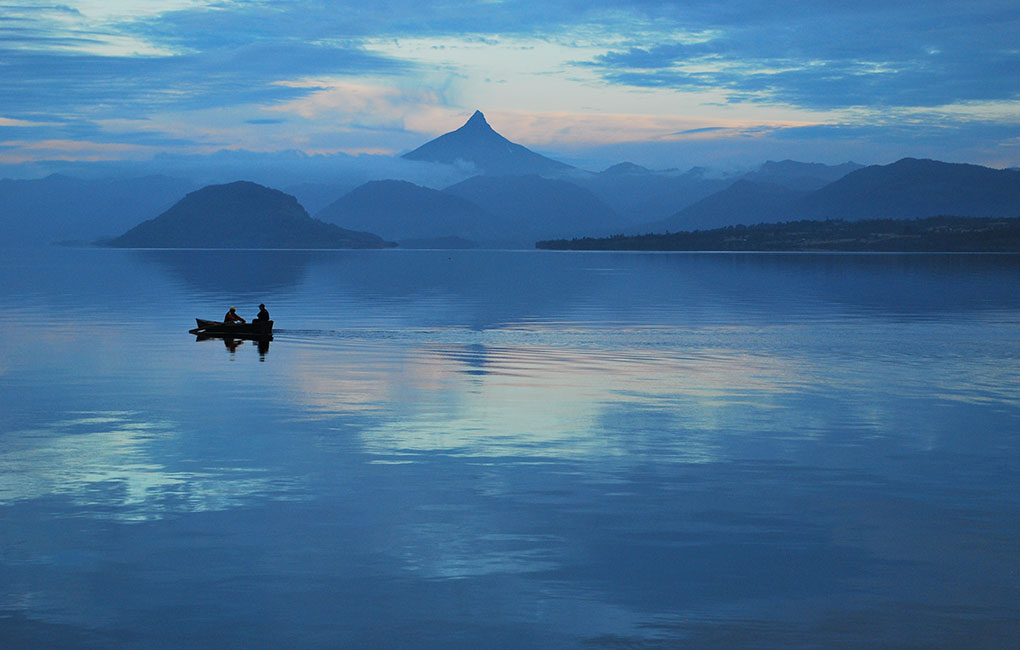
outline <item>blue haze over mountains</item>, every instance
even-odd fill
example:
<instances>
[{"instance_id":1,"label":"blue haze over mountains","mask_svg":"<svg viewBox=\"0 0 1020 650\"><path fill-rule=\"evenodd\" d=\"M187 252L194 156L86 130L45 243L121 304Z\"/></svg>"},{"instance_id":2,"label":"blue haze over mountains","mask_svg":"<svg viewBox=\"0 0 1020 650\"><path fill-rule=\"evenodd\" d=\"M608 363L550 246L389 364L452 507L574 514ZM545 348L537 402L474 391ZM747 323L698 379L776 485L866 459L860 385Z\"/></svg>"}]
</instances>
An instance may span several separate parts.
<instances>
[{"instance_id":1,"label":"blue haze over mountains","mask_svg":"<svg viewBox=\"0 0 1020 650\"><path fill-rule=\"evenodd\" d=\"M233 246L302 247L302 240L278 228L322 233L317 221L344 229L363 245L365 233L407 247L463 248L477 246L529 247L538 239L709 229L730 225L809 219L923 218L931 216L1020 217L1020 171L906 158L887 166L828 165L790 161L767 162L748 174L719 174L705 168L652 170L624 162L597 173L579 169L532 151L499 135L478 111L461 127L399 157L312 157L294 154L299 174L278 173L269 163L274 156L230 151L160 169L158 159L136 166L142 172L173 171L132 176L125 168L103 164L76 168L86 178L52 175L35 180L0 180L0 245L34 245L64 241L84 242L117 236L159 216L163 225L183 214L177 202L206 185L232 186L240 206L278 189L288 199L274 199L286 214L299 207L302 225L278 219L261 222L268 229L262 238L238 238ZM204 204L191 196L188 214L219 210L215 201ZM168 236L158 247L202 245ZM222 237L205 245L223 246L231 225L220 223ZM242 211L219 218L235 219L237 228L246 227ZM227 182L247 178L256 182L236 185ZM345 235L334 240L341 248Z\"/></svg>"}]
</instances>

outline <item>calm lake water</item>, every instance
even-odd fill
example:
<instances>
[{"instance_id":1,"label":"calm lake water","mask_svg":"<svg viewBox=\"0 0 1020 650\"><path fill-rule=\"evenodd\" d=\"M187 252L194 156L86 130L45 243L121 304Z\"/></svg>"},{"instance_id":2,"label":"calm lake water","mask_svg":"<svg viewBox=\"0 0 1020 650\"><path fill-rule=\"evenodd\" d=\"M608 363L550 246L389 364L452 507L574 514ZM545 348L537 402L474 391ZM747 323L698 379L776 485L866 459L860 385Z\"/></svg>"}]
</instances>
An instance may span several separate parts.
<instances>
[{"instance_id":1,"label":"calm lake water","mask_svg":"<svg viewBox=\"0 0 1020 650\"><path fill-rule=\"evenodd\" d=\"M4 648L433 648L1015 647L1020 641L1020 256L649 254L458 251L273 252L46 249L0 252L0 645ZM269 347L191 337L194 316L218 319L231 304L249 319L265 301L278 330Z\"/></svg>"}]
</instances>

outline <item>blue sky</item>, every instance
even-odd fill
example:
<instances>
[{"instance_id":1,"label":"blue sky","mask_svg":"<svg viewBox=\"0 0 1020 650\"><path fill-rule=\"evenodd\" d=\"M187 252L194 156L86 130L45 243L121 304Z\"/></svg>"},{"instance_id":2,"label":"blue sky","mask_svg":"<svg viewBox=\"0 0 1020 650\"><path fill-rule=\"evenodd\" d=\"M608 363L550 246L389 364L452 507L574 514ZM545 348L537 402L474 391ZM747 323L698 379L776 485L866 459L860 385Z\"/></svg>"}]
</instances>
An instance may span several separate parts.
<instances>
[{"instance_id":1,"label":"blue sky","mask_svg":"<svg viewBox=\"0 0 1020 650\"><path fill-rule=\"evenodd\" d=\"M0 163L8 166L43 161L147 160L160 155L197 155L229 150L363 156L400 154L462 124L476 108L484 111L491 125L510 139L557 158L594 169L627 159L650 167L737 166L784 158L823 162L889 163L906 155L1003 167L1020 165L1020 5L1014 0L761 2L746 0L699 2L618 1L380 0L369 2L118 0L48 4L0 0Z\"/></svg>"}]
</instances>

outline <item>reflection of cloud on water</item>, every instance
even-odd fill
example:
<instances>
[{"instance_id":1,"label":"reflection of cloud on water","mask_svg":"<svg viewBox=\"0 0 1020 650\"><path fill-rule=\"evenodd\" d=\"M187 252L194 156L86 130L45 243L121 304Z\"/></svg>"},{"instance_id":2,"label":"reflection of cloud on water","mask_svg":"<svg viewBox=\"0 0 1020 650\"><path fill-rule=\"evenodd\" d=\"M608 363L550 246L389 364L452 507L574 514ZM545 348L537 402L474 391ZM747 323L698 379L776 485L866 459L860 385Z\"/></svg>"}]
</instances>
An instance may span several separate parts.
<instances>
[{"instance_id":1,"label":"reflection of cloud on water","mask_svg":"<svg viewBox=\"0 0 1020 650\"><path fill-rule=\"evenodd\" d=\"M134 521L159 519L173 512L194 512L222 510L238 506L254 495L266 492L270 486L268 481L249 470L216 468L214 472L176 471L157 461L151 444L176 435L169 423L141 421L137 413L121 412L79 413L76 418L55 422L44 428L11 432L4 436L5 450L0 459L0 505L26 500L57 496L67 497L77 506L93 509L97 517Z\"/></svg>"},{"instance_id":2,"label":"reflection of cloud on water","mask_svg":"<svg viewBox=\"0 0 1020 650\"><path fill-rule=\"evenodd\" d=\"M465 457L608 460L616 464L648 461L690 463L757 457L828 463L837 451L856 458L843 437L846 431L856 432L852 440L916 448L966 445L949 427L918 427L904 408L904 399L930 404L934 394L943 408L963 405L1015 407L1016 368L1003 364L994 351L973 353L962 363L934 344L957 331L938 324L933 336L909 340L900 325L871 326L866 341L846 340L842 328L816 324L706 328L613 326L595 327L573 322L530 322L519 326L488 329L343 330L289 341L289 382L307 417L319 420L340 417L350 421L362 448L382 462L409 461L417 454L435 453Z\"/></svg>"},{"instance_id":3,"label":"reflection of cloud on water","mask_svg":"<svg viewBox=\"0 0 1020 650\"><path fill-rule=\"evenodd\" d=\"M705 462L717 457L717 433L732 425L735 411L758 413L775 408L778 397L800 382L781 359L709 348L677 356L675 350L615 348L608 346L575 347L531 340L522 345L521 332L473 332L458 346L445 341L391 342L383 349L366 341L350 342L351 351L332 355L328 369L310 359L297 365L300 399L321 415L373 411L375 416L360 432L366 452L397 457L402 453L441 452L464 456L542 456L573 459L640 455L651 447L664 444L661 434L650 444L637 424L650 413L661 414L654 426L677 432L670 449L658 449L679 462ZM620 425L631 414L635 419Z\"/></svg>"},{"instance_id":4,"label":"reflection of cloud on water","mask_svg":"<svg viewBox=\"0 0 1020 650\"><path fill-rule=\"evenodd\" d=\"M669 448L672 458L686 462L707 462L717 457L714 433L725 427L719 407L732 399L751 400L746 395L764 383L763 372L744 374L748 368L768 362L730 356L679 359L562 349L496 349L489 352L483 374L450 366L449 350L425 352L419 363L446 368L469 377L455 417L436 421L426 413L387 422L364 433L367 450L380 454L400 450L441 451L470 456L554 456L560 458L642 457L646 441L634 415L651 411L665 413L666 426L677 434ZM622 413L627 422L621 427L614 426L607 416ZM775 367L766 373L775 376Z\"/></svg>"},{"instance_id":5,"label":"reflection of cloud on water","mask_svg":"<svg viewBox=\"0 0 1020 650\"><path fill-rule=\"evenodd\" d=\"M296 389L296 397L302 404L310 417L317 419L324 415L334 415L338 413L370 412L385 408L386 397L391 394L393 384L402 377L392 366L393 362L389 354L381 354L379 349L366 349L361 345L344 350L339 355L335 349L321 349L316 344L295 344L290 351L293 371L292 384ZM329 363L325 365L321 355L329 355Z\"/></svg>"}]
</instances>

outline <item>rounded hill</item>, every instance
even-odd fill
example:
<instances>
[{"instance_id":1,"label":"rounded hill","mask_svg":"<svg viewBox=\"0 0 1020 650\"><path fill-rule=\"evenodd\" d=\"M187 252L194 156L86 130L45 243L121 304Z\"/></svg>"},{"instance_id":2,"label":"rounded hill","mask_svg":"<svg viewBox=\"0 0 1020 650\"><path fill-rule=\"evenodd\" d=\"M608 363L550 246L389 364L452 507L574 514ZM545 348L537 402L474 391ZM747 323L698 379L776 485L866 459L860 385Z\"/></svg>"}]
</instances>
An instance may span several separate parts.
<instances>
[{"instance_id":1,"label":"rounded hill","mask_svg":"<svg viewBox=\"0 0 1020 650\"><path fill-rule=\"evenodd\" d=\"M115 247L160 248L382 248L394 245L373 234L348 230L311 218L294 196L251 182L240 181L221 185L211 185L190 193L169 209L155 218L142 223L106 244Z\"/></svg>"}]
</instances>

